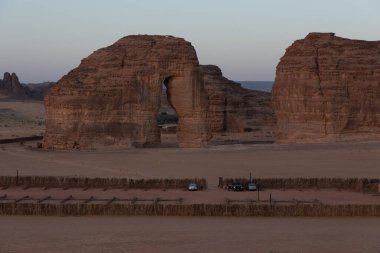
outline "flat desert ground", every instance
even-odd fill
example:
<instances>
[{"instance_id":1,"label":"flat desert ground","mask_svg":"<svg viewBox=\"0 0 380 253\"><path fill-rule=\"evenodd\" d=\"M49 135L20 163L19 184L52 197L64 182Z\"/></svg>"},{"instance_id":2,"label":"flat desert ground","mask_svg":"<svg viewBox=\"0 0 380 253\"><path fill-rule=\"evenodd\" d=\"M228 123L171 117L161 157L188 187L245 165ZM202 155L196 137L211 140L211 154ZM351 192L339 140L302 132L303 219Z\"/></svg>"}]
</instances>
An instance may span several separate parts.
<instances>
[{"instance_id":1,"label":"flat desert ground","mask_svg":"<svg viewBox=\"0 0 380 253\"><path fill-rule=\"evenodd\" d=\"M233 251L242 252L380 252L379 232L380 228L380 219L376 218L233 218L163 217L43 217L0 216L0 252L229 252ZM249 172L254 177L358 177L380 178L380 142L325 144L302 145L258 144L244 144L212 145L206 148L192 149L180 149L167 145L160 148L116 150L74 151L45 151L34 148L35 143L9 144L0 145L0 175L16 175L17 169L21 175L74 176L93 177L164 178L186 178L203 177L208 180L210 191L217 188L218 177L249 177ZM9 117L0 117L0 135L7 136L33 133L44 129L37 123L43 113L42 103L0 101L0 108L7 108L2 114L11 112L20 117L9 122ZM232 135L214 137L236 139L243 138L243 136ZM163 136L164 142L171 143L173 136ZM35 120L35 123L20 123L20 119ZM14 128L17 133L13 133L8 124L19 126ZM253 134L244 138L256 138Z\"/></svg>"},{"instance_id":2,"label":"flat desert ground","mask_svg":"<svg viewBox=\"0 0 380 253\"><path fill-rule=\"evenodd\" d=\"M4 217L0 217L1 228L0 233L0 252L21 252L36 253L45 252L56 253L141 252L240 252L244 253L257 252L290 252L294 253L355 252L365 252L378 253L380 248L379 233L380 219L348 218L333 219L305 218L220 218L146 217Z\"/></svg>"}]
</instances>

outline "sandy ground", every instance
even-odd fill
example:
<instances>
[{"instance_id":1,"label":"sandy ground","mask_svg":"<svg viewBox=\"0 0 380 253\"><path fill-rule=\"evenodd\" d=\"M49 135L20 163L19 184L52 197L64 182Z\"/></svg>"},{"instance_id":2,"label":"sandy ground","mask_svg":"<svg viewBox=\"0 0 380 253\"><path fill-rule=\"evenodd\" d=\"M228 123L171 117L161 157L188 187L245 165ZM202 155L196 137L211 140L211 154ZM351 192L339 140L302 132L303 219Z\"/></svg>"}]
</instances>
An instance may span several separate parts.
<instances>
[{"instance_id":1,"label":"sandy ground","mask_svg":"<svg viewBox=\"0 0 380 253\"><path fill-rule=\"evenodd\" d=\"M380 252L380 242L379 237L380 219L339 218L319 219L290 218L286 219L251 218L223 218L105 217L38 217L0 216L0 252L191 252L365 252ZM165 148L118 150L61 152L42 151L26 147L35 143L23 145L15 144L0 145L0 175L16 175L16 170L22 175L80 176L87 177L172 178L186 178L203 177L208 180L210 192L216 189L219 177L249 177L249 172L254 177L365 177L380 178L380 142L307 145L249 144L233 144L240 136L224 136L220 135L214 144L207 148L197 149L181 149L173 148L173 136L164 136ZM22 134L7 132L10 128L28 135L34 131L35 124L25 124L18 128L16 122L24 116L32 120L40 120L43 115L42 104L12 102L2 100L0 104L1 112L0 137ZM12 114L21 116L15 121L11 118ZM17 114L23 107L26 114ZM345 201L342 197L336 195L338 201ZM14 124L12 128L3 125Z\"/></svg>"},{"instance_id":2,"label":"sandy ground","mask_svg":"<svg viewBox=\"0 0 380 253\"><path fill-rule=\"evenodd\" d=\"M0 175L16 175L16 169L22 175L38 175L100 177L156 178L184 178L205 177L209 182L210 188L216 187L219 177L249 177L250 171L253 177L367 177L380 178L380 142L373 143L304 145L252 144L221 145L200 149L189 149L163 148L97 151L80 151L58 152L35 150L15 144L0 145Z\"/></svg>"},{"instance_id":3,"label":"sandy ground","mask_svg":"<svg viewBox=\"0 0 380 253\"><path fill-rule=\"evenodd\" d=\"M244 252L313 253L341 252L350 253L376 253L380 251L379 229L380 225L380 219L368 218L338 218L333 219L317 218L194 218L168 217L40 217L0 216L0 252L21 252L38 253L43 252L58 253L69 252L73 253L100 252L238 252Z\"/></svg>"},{"instance_id":4,"label":"sandy ground","mask_svg":"<svg viewBox=\"0 0 380 253\"><path fill-rule=\"evenodd\" d=\"M0 95L0 139L19 137L34 135L41 135L45 128L44 124L45 114L43 103L42 101L26 100L10 100L4 96Z\"/></svg>"}]
</instances>

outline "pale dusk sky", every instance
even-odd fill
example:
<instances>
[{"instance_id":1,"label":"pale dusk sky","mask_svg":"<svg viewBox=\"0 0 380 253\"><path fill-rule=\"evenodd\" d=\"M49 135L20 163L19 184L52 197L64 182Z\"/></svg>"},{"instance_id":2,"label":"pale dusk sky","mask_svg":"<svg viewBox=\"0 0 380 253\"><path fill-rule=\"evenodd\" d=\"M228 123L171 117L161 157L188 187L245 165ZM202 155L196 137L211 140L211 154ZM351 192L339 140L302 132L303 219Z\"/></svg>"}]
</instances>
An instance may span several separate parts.
<instances>
[{"instance_id":1,"label":"pale dusk sky","mask_svg":"<svg viewBox=\"0 0 380 253\"><path fill-rule=\"evenodd\" d=\"M16 72L22 83L50 81L56 81L79 64L81 59L86 57L96 49L110 45L122 37L133 34L148 34L171 35L184 38L192 43L196 49L201 64L214 64L219 66L226 77L235 81L254 80L269 81L274 80L276 65L288 46L295 40L304 38L309 32L334 32L337 36L355 39L372 40L380 40L380 0L327 0L311 1L289 0L235 0L194 0L190 1L180 0L64 0L0 0L0 76L4 72Z\"/></svg>"}]
</instances>

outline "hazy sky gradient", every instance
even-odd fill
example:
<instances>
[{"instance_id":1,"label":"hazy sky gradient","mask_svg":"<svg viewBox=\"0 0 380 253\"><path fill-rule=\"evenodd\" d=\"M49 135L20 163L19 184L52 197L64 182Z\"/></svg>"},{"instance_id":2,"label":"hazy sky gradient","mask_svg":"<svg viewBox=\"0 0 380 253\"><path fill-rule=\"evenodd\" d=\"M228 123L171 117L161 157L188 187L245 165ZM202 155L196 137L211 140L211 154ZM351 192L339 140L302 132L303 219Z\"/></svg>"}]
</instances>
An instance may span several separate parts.
<instances>
[{"instance_id":1,"label":"hazy sky gradient","mask_svg":"<svg viewBox=\"0 0 380 253\"><path fill-rule=\"evenodd\" d=\"M7 71L16 72L22 82L56 81L70 70L78 65L82 59L98 48L108 46L120 38L132 34L152 34L171 35L185 38L195 46L201 64L215 64L221 68L225 76L233 80L273 80L275 75L275 67L288 46L295 40L303 38L310 32L335 32L337 36L367 40L380 40L380 0L320 0L316 1L286 0L166 0L12 0L0 0L0 73Z\"/></svg>"}]
</instances>

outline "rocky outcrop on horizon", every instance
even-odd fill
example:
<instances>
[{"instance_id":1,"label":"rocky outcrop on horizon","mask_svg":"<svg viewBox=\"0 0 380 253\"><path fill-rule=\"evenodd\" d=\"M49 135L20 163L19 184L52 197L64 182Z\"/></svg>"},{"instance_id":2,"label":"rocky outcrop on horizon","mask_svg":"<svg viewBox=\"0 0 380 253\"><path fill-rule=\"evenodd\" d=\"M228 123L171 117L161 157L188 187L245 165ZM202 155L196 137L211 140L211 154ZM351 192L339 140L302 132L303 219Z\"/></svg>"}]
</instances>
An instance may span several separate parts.
<instances>
[{"instance_id":1,"label":"rocky outcrop on horizon","mask_svg":"<svg viewBox=\"0 0 380 253\"><path fill-rule=\"evenodd\" d=\"M195 50L191 44L183 39L170 36L135 35L124 37L112 45L98 50L83 60L79 66L71 71L55 84L45 97L46 119L46 131L44 135L44 147L48 149L70 149L81 148L88 149L107 146L118 147L138 147L153 146L160 143L160 133L157 122L157 118L161 103L162 83L168 88L168 100L175 109L179 118L179 123L177 131L179 147L201 147L206 145L211 135L206 123L207 103L197 57Z\"/></svg>"},{"instance_id":2,"label":"rocky outcrop on horizon","mask_svg":"<svg viewBox=\"0 0 380 253\"><path fill-rule=\"evenodd\" d=\"M338 37L331 33L311 33L304 39L295 41L287 50L277 67L276 78L273 88L273 107L277 117L277 141L281 143L309 143L347 141L380 140L380 41L372 41L352 40Z\"/></svg>"},{"instance_id":3,"label":"rocky outcrop on horizon","mask_svg":"<svg viewBox=\"0 0 380 253\"><path fill-rule=\"evenodd\" d=\"M259 91L249 90L241 87L241 84L237 83L226 78L222 74L220 68L214 65L201 65L201 70L203 77L205 91L207 95L209 103L207 118L207 122L212 132L242 132L251 131L258 128L265 127L274 127L276 122L274 113L271 107L271 93Z\"/></svg>"},{"instance_id":4,"label":"rocky outcrop on horizon","mask_svg":"<svg viewBox=\"0 0 380 253\"><path fill-rule=\"evenodd\" d=\"M15 73L10 74L9 72L5 72L4 75L3 79L0 79L0 94L1 94L13 97L22 97L24 98L28 96L30 92L28 88L21 85L17 76Z\"/></svg>"},{"instance_id":5,"label":"rocky outcrop on horizon","mask_svg":"<svg viewBox=\"0 0 380 253\"><path fill-rule=\"evenodd\" d=\"M0 80L0 94L4 95L12 99L24 99L43 100L44 96L48 91L55 83L55 82L32 83L26 84L20 83L17 75L14 73L11 74L7 72L4 73L4 78Z\"/></svg>"}]
</instances>

